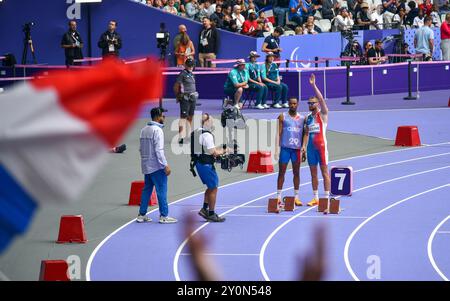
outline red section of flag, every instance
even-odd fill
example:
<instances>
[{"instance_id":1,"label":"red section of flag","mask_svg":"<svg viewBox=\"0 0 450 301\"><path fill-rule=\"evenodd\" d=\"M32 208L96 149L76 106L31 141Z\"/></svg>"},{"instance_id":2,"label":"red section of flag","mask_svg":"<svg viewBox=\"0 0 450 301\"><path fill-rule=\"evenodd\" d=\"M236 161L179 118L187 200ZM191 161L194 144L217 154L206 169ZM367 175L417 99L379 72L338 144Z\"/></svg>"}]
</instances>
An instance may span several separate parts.
<instances>
[{"instance_id":1,"label":"red section of flag","mask_svg":"<svg viewBox=\"0 0 450 301\"><path fill-rule=\"evenodd\" d=\"M36 89L52 88L57 90L60 103L68 112L88 123L95 133L110 146L115 146L127 129L138 115L143 100L156 99L162 95L163 87L163 81L162 68L160 62L150 59L144 62L132 64L125 64L115 59L108 59L93 68L74 71L55 71L48 76L31 82Z\"/></svg>"}]
</instances>

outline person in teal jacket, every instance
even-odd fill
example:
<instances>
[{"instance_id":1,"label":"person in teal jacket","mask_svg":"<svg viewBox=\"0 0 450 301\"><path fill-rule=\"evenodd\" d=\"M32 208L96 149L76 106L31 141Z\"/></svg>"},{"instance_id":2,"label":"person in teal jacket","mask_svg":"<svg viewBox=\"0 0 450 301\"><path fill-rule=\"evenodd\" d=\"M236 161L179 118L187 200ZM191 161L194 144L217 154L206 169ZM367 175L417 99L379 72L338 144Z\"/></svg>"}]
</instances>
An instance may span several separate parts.
<instances>
[{"instance_id":1,"label":"person in teal jacket","mask_svg":"<svg viewBox=\"0 0 450 301\"><path fill-rule=\"evenodd\" d=\"M234 67L229 73L227 77L226 81L224 85L224 91L225 95L231 97L233 101L233 105L239 109L241 108L240 102L243 92L243 90L249 88L248 83L248 73L246 70L246 64L244 59L238 59ZM224 102L224 107L226 105Z\"/></svg>"},{"instance_id":2,"label":"person in teal jacket","mask_svg":"<svg viewBox=\"0 0 450 301\"><path fill-rule=\"evenodd\" d=\"M271 52L267 53L265 64L262 67L261 73L261 77L263 81L267 85L268 89L275 92L275 94L272 107L277 108L289 108L288 101L288 86L281 82L279 74L279 68L277 64L273 62L275 57L275 55Z\"/></svg>"},{"instance_id":3,"label":"person in teal jacket","mask_svg":"<svg viewBox=\"0 0 450 301\"><path fill-rule=\"evenodd\" d=\"M246 69L249 75L249 79L248 84L249 86L248 90L255 91L256 93L256 104L255 109L267 109L270 107L266 103L267 96L268 90L267 86L262 82L261 75L261 66L256 63L257 58L261 56L255 51L251 51L249 57L250 62L246 63Z\"/></svg>"}]
</instances>

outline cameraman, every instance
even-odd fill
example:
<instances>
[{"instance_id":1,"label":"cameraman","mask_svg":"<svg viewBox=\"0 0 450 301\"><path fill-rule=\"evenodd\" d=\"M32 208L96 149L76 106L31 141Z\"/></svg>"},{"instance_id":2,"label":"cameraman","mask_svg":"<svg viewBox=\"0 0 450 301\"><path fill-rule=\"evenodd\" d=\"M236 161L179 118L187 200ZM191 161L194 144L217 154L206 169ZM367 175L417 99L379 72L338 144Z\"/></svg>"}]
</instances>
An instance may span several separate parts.
<instances>
[{"instance_id":1,"label":"cameraman","mask_svg":"<svg viewBox=\"0 0 450 301\"><path fill-rule=\"evenodd\" d=\"M108 26L108 30L102 34L98 42L98 47L102 49L102 55L103 57L110 56L114 56L118 57L119 55L119 49L121 49L122 45L122 41L120 35L116 32L117 22L113 20L111 20Z\"/></svg>"},{"instance_id":2,"label":"cameraman","mask_svg":"<svg viewBox=\"0 0 450 301\"><path fill-rule=\"evenodd\" d=\"M198 98L198 94L196 90L196 85L195 76L192 71L193 71L195 64L194 60L192 58L188 58L185 62L185 69L181 71L176 80L174 87L174 91L177 100L180 104L179 138L179 143L182 147L185 138L191 130L192 126L192 120L196 106L196 102ZM188 124L186 123L186 119L188 122ZM188 126L189 124L189 131L187 126Z\"/></svg>"},{"instance_id":3,"label":"cameraman","mask_svg":"<svg viewBox=\"0 0 450 301\"><path fill-rule=\"evenodd\" d=\"M219 181L214 165L216 158L226 152L222 147L215 147L214 142L214 138L212 131L214 132L213 119L208 113L203 113L201 123L202 127L192 132L191 137L191 170L195 177L195 172L193 168L195 166L201 180L207 187L204 198L203 208L199 211L199 215L211 222L224 222L225 218L219 216L214 212L215 207Z\"/></svg>"},{"instance_id":4,"label":"cameraman","mask_svg":"<svg viewBox=\"0 0 450 301\"><path fill-rule=\"evenodd\" d=\"M74 63L74 59L82 59L83 57L82 50L81 50L83 46L83 42L79 33L77 30L77 24L75 20L71 20L69 23L69 30L63 35L61 43L61 47L65 49L65 60L66 66L75 65L81 65L81 63Z\"/></svg>"}]
</instances>

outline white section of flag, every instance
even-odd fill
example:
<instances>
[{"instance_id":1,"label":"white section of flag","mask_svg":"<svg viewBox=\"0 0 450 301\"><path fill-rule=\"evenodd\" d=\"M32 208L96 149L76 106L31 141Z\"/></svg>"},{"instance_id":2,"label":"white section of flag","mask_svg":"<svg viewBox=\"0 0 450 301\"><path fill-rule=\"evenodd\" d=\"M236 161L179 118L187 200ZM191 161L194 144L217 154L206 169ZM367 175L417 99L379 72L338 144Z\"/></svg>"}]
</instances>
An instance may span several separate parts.
<instances>
[{"instance_id":1,"label":"white section of flag","mask_svg":"<svg viewBox=\"0 0 450 301\"><path fill-rule=\"evenodd\" d=\"M107 153L107 146L94 134L86 123L68 112L59 103L57 93L53 89L36 90L29 84L24 84L0 95L0 162L37 203L58 203L75 200L85 190L100 167L106 159Z\"/></svg>"}]
</instances>

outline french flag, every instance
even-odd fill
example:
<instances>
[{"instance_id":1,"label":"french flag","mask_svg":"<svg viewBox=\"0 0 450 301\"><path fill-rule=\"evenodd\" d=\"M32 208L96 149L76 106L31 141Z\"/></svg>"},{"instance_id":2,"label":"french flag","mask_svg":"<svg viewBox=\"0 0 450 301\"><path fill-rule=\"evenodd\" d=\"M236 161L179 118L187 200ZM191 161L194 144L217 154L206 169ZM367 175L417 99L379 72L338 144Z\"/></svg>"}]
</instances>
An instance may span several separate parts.
<instances>
[{"instance_id":1,"label":"french flag","mask_svg":"<svg viewBox=\"0 0 450 301\"><path fill-rule=\"evenodd\" d=\"M27 228L36 209L39 205L52 203L57 204L76 200L87 187L107 158L109 149L116 145L138 114L143 101L160 98L163 90L163 78L160 62L150 59L142 63L126 65L111 58L92 68L73 71L58 71L47 76L21 84L0 95L0 253L4 250L15 236L24 232Z\"/></svg>"},{"instance_id":2,"label":"french flag","mask_svg":"<svg viewBox=\"0 0 450 301\"><path fill-rule=\"evenodd\" d=\"M261 11L265 13L266 18L274 25L275 25L275 18L272 5L270 5L261 9L258 13L258 15Z\"/></svg>"}]
</instances>

